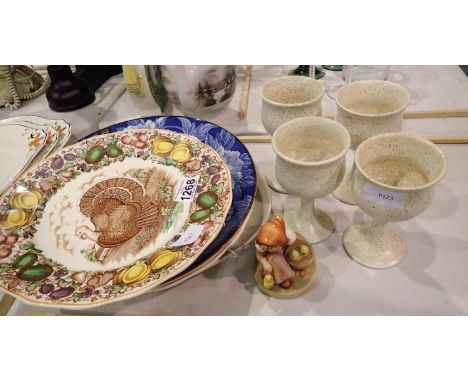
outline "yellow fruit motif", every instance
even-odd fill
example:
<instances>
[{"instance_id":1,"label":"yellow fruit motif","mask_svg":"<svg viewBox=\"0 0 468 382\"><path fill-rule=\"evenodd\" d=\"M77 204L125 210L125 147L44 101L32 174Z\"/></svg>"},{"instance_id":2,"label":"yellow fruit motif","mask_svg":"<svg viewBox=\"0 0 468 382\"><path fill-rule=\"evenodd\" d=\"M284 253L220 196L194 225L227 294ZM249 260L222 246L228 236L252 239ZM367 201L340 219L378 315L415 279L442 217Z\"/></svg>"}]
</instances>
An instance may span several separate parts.
<instances>
[{"instance_id":1,"label":"yellow fruit motif","mask_svg":"<svg viewBox=\"0 0 468 382\"><path fill-rule=\"evenodd\" d=\"M148 262L152 270L155 271L166 268L174 264L180 259L182 255L182 251L175 251L168 249L161 249L155 253L149 258Z\"/></svg>"},{"instance_id":2,"label":"yellow fruit motif","mask_svg":"<svg viewBox=\"0 0 468 382\"><path fill-rule=\"evenodd\" d=\"M171 139L169 137L165 136L156 136L153 140L153 144L157 142L161 142L163 141L167 142L171 142Z\"/></svg>"},{"instance_id":3,"label":"yellow fruit motif","mask_svg":"<svg viewBox=\"0 0 468 382\"><path fill-rule=\"evenodd\" d=\"M23 226L29 223L31 219L32 215L22 210L18 209L12 209L7 214L2 217L1 222L2 227L6 229L11 229L17 227Z\"/></svg>"},{"instance_id":4,"label":"yellow fruit motif","mask_svg":"<svg viewBox=\"0 0 468 382\"><path fill-rule=\"evenodd\" d=\"M161 155L165 155L171 152L174 146L170 139L167 137L161 136L154 139L153 139L152 143L152 147L153 153Z\"/></svg>"},{"instance_id":5,"label":"yellow fruit motif","mask_svg":"<svg viewBox=\"0 0 468 382\"><path fill-rule=\"evenodd\" d=\"M168 142L157 142L153 147L153 152L156 154L164 155L169 153L171 152L173 147L172 143Z\"/></svg>"},{"instance_id":6,"label":"yellow fruit motif","mask_svg":"<svg viewBox=\"0 0 468 382\"><path fill-rule=\"evenodd\" d=\"M290 256L289 256L291 260L296 262L300 260L302 256L301 257L301 253L297 250L293 250L290 254Z\"/></svg>"},{"instance_id":7,"label":"yellow fruit motif","mask_svg":"<svg viewBox=\"0 0 468 382\"><path fill-rule=\"evenodd\" d=\"M190 149L191 146L190 143L183 141L181 141L177 143L174 147L174 149L182 147L186 147L186 148Z\"/></svg>"},{"instance_id":8,"label":"yellow fruit motif","mask_svg":"<svg viewBox=\"0 0 468 382\"><path fill-rule=\"evenodd\" d=\"M0 226L5 229L10 229L14 228L14 227L10 225L7 221L7 215L3 215L1 218L0 222Z\"/></svg>"},{"instance_id":9,"label":"yellow fruit motif","mask_svg":"<svg viewBox=\"0 0 468 382\"><path fill-rule=\"evenodd\" d=\"M113 282L118 285L123 283L123 277L125 273L126 273L128 269L125 268L121 270L114 276Z\"/></svg>"},{"instance_id":10,"label":"yellow fruit motif","mask_svg":"<svg viewBox=\"0 0 468 382\"><path fill-rule=\"evenodd\" d=\"M134 265L127 269L125 273L123 274L122 279L123 283L128 284L135 284L141 282L145 280L150 276L151 272L151 268L147 264L143 263L139 263Z\"/></svg>"},{"instance_id":11,"label":"yellow fruit motif","mask_svg":"<svg viewBox=\"0 0 468 382\"><path fill-rule=\"evenodd\" d=\"M29 191L33 193L37 196L39 200L42 198L43 194L41 190L36 188L31 189Z\"/></svg>"},{"instance_id":12,"label":"yellow fruit motif","mask_svg":"<svg viewBox=\"0 0 468 382\"><path fill-rule=\"evenodd\" d=\"M31 209L35 208L38 204L43 195L41 191L37 189L32 189L32 190L21 192L16 193L11 197L9 201L10 205L14 208L21 209Z\"/></svg>"},{"instance_id":13,"label":"yellow fruit motif","mask_svg":"<svg viewBox=\"0 0 468 382\"><path fill-rule=\"evenodd\" d=\"M178 148L174 148L171 152L169 157L175 161L183 163L186 162L191 159L192 155L192 154L189 147L188 147L184 146L179 146Z\"/></svg>"},{"instance_id":14,"label":"yellow fruit motif","mask_svg":"<svg viewBox=\"0 0 468 382\"><path fill-rule=\"evenodd\" d=\"M14 208L21 208L18 205L18 200L17 202L18 194L14 194L9 200L9 204Z\"/></svg>"},{"instance_id":15,"label":"yellow fruit motif","mask_svg":"<svg viewBox=\"0 0 468 382\"><path fill-rule=\"evenodd\" d=\"M172 261L174 257L175 257L173 253L168 253L161 255L154 260L151 264L151 269L154 270L158 270L167 267Z\"/></svg>"},{"instance_id":16,"label":"yellow fruit motif","mask_svg":"<svg viewBox=\"0 0 468 382\"><path fill-rule=\"evenodd\" d=\"M271 274L267 274L264 278L263 281L263 286L267 289L272 289L274 286L274 279L272 275Z\"/></svg>"},{"instance_id":17,"label":"yellow fruit motif","mask_svg":"<svg viewBox=\"0 0 468 382\"><path fill-rule=\"evenodd\" d=\"M39 201L37 194L32 192L27 191L17 195L17 199L19 208L28 209L32 209L36 207L38 205Z\"/></svg>"},{"instance_id":18,"label":"yellow fruit motif","mask_svg":"<svg viewBox=\"0 0 468 382\"><path fill-rule=\"evenodd\" d=\"M301 244L299 248L300 253L303 255L305 255L309 254L309 249L307 245L303 244Z\"/></svg>"}]
</instances>

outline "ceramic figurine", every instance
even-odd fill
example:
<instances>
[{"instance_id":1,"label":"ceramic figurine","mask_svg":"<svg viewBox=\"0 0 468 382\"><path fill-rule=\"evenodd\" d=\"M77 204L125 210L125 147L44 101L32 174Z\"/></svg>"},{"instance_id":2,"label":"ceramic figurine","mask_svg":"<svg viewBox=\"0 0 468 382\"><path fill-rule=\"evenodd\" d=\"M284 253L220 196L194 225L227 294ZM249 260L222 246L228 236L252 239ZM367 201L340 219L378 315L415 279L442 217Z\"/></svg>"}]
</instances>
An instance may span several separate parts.
<instances>
[{"instance_id":1,"label":"ceramic figurine","mask_svg":"<svg viewBox=\"0 0 468 382\"><path fill-rule=\"evenodd\" d=\"M15 110L19 108L22 100L29 100L37 97L43 94L47 89L50 83L49 77L44 78L28 66L20 65L0 65L0 106L10 109Z\"/></svg>"},{"instance_id":2,"label":"ceramic figurine","mask_svg":"<svg viewBox=\"0 0 468 382\"><path fill-rule=\"evenodd\" d=\"M299 234L286 229L284 218L278 215L273 217L261 227L256 238L256 257L258 261L258 265L255 274L256 283L259 289L264 293L273 297L282 298L291 298L299 296L306 292L312 287L315 277L316 269L315 256L312 246Z\"/></svg>"}]
</instances>

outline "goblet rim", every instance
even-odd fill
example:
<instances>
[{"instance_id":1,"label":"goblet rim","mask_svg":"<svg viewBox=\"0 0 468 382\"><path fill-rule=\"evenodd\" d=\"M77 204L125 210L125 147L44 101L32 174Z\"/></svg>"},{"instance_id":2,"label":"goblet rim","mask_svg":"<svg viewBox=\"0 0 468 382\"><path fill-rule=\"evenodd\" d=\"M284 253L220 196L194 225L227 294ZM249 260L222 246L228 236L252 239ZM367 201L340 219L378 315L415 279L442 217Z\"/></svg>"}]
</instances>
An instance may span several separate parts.
<instances>
[{"instance_id":1,"label":"goblet rim","mask_svg":"<svg viewBox=\"0 0 468 382\"><path fill-rule=\"evenodd\" d=\"M321 99L325 93L326 90L323 84L323 82L309 77L301 76L282 76L269 80L263 84L260 90L260 96L263 101L271 105L289 108L298 107L309 105L314 103ZM321 89L320 94L316 97L310 100L304 102L287 104L273 101L265 97L263 93L266 86L272 83L277 82L284 79L289 79L293 77L300 78L306 81L311 81L316 84L320 85Z\"/></svg>"},{"instance_id":2,"label":"goblet rim","mask_svg":"<svg viewBox=\"0 0 468 382\"><path fill-rule=\"evenodd\" d=\"M345 156L351 145L351 137L347 129L340 123L330 119L322 117L314 116L308 116L304 117L296 118L295 119L288 121L278 127L275 131L272 138L272 146L276 154L281 158L287 162L297 165L307 167L319 167L330 164L336 162ZM289 124L294 123L300 122L306 120L313 120L321 122L325 122L332 125L335 125L344 132L347 140L345 148L333 157L325 160L308 162L304 161L299 161L289 157L280 152L276 146L276 138L280 129Z\"/></svg>"},{"instance_id":3,"label":"goblet rim","mask_svg":"<svg viewBox=\"0 0 468 382\"><path fill-rule=\"evenodd\" d=\"M355 151L355 165L356 167L366 180L388 190L401 191L419 191L427 189L440 182L446 174L448 166L446 155L443 152L437 145L422 137L420 137L412 134L396 132L398 133L389 133L379 134L369 138L362 142ZM359 158L362 152L370 142L386 137L394 137L392 136L406 137L415 141L417 141L438 152L443 160L443 165L442 169L437 177L431 181L423 185L412 187L396 187L378 181L370 177L362 168L359 162Z\"/></svg>"},{"instance_id":4,"label":"goblet rim","mask_svg":"<svg viewBox=\"0 0 468 382\"><path fill-rule=\"evenodd\" d=\"M356 81L345 85L338 90L335 97L336 105L343 110L351 114L362 117L367 117L372 118L389 116L398 114L404 111L409 105L411 101L411 96L408 90L404 87L397 83L385 80L362 80L360 81ZM407 97L407 102L401 107L393 111L388 112L384 113L362 113L354 111L346 107L340 102L339 97L340 93L348 88L357 84L361 84L364 83L376 83L383 84L391 86L398 88L404 92Z\"/></svg>"}]
</instances>

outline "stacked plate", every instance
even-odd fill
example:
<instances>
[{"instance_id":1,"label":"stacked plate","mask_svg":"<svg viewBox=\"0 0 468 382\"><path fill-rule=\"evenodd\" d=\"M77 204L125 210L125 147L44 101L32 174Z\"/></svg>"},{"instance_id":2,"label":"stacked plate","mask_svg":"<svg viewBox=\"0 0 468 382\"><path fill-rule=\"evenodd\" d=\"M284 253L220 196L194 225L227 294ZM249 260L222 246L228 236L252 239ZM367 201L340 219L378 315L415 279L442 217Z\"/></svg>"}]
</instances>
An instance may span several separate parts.
<instances>
[{"instance_id":1,"label":"stacked plate","mask_svg":"<svg viewBox=\"0 0 468 382\"><path fill-rule=\"evenodd\" d=\"M252 159L244 146L230 133L216 125L184 117L153 117L124 122L97 132L78 143L61 150L13 183L0 202L0 287L27 302L73 308L87 308L135 296L155 287L164 288L180 283L215 263L233 244L238 248L253 238L258 226L267 218L269 208L262 208L270 199L266 187L257 196L261 202L255 227L246 228L256 198L256 174Z\"/></svg>"},{"instance_id":2,"label":"stacked plate","mask_svg":"<svg viewBox=\"0 0 468 382\"><path fill-rule=\"evenodd\" d=\"M0 173L0 195L19 177L29 168L33 167L42 160L48 157L54 152L63 148L70 136L70 126L65 120L53 120L35 116L20 116L0 121L0 133L3 139L0 143L0 161L2 164L2 170Z\"/></svg>"}]
</instances>

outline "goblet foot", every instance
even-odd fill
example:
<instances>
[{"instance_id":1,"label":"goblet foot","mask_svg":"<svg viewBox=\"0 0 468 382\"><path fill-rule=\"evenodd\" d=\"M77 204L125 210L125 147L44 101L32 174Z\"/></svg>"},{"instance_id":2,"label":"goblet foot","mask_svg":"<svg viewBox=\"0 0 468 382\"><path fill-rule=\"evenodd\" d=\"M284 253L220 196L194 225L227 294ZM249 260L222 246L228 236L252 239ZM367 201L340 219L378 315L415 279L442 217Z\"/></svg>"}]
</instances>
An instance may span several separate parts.
<instances>
[{"instance_id":1,"label":"goblet foot","mask_svg":"<svg viewBox=\"0 0 468 382\"><path fill-rule=\"evenodd\" d=\"M335 230L335 225L333 219L326 213L320 209L314 208L314 215L306 213L299 205L298 207L285 209L284 214L288 227L291 231L298 232L308 241L311 243L316 243L326 240Z\"/></svg>"},{"instance_id":2,"label":"goblet foot","mask_svg":"<svg viewBox=\"0 0 468 382\"><path fill-rule=\"evenodd\" d=\"M275 191L280 193L287 194L289 193L282 187L278 181L273 167L272 167L267 170L267 171L266 175L265 175L268 186Z\"/></svg>"},{"instance_id":3,"label":"goblet foot","mask_svg":"<svg viewBox=\"0 0 468 382\"><path fill-rule=\"evenodd\" d=\"M406 256L406 243L400 234L390 229L386 226L376 230L371 222L360 222L352 225L344 232L343 239L343 245L349 256L359 263L367 267L380 269L392 267L400 262Z\"/></svg>"},{"instance_id":4,"label":"goblet foot","mask_svg":"<svg viewBox=\"0 0 468 382\"><path fill-rule=\"evenodd\" d=\"M351 175L347 174L346 174L343 180L333 193L332 192L333 196L342 202L352 205L356 205L356 203L354 197L352 193L352 179Z\"/></svg>"}]
</instances>

